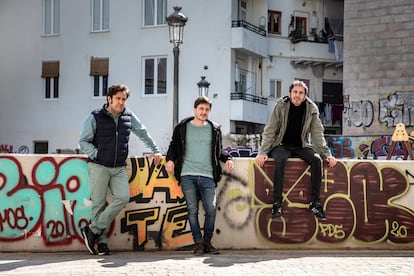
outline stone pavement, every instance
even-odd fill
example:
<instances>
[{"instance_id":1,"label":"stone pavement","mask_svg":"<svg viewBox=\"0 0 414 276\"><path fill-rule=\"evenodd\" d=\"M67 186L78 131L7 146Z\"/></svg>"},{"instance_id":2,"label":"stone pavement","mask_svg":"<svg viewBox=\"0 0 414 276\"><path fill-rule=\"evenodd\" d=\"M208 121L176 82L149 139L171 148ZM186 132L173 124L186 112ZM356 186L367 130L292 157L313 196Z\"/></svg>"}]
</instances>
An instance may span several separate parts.
<instances>
[{"instance_id":1,"label":"stone pavement","mask_svg":"<svg viewBox=\"0 0 414 276\"><path fill-rule=\"evenodd\" d=\"M271 275L370 275L414 275L414 251L388 251L334 250L330 251L312 250L222 250L220 255L209 255L195 256L189 251L118 252L114 252L109 256L93 256L85 252L65 252L59 253L49 252L45 253L33 252L10 253L6 252L0 253L0 275L10 276L15 275L52 276L83 275L115 276L132 275Z\"/></svg>"}]
</instances>

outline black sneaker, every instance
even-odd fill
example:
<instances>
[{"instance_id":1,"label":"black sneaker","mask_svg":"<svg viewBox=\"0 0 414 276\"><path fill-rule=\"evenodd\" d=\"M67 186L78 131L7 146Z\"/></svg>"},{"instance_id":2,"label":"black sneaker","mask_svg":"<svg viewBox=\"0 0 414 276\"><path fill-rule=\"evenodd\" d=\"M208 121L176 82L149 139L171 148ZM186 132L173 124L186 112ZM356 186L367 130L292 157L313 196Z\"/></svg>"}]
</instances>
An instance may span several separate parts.
<instances>
[{"instance_id":1,"label":"black sneaker","mask_svg":"<svg viewBox=\"0 0 414 276\"><path fill-rule=\"evenodd\" d=\"M281 217L282 213L282 208L280 203L275 203L273 204L272 213L272 219L275 219Z\"/></svg>"},{"instance_id":2,"label":"black sneaker","mask_svg":"<svg viewBox=\"0 0 414 276\"><path fill-rule=\"evenodd\" d=\"M326 215L325 217L322 206L319 201L314 201L316 202L311 202L309 208L313 213L315 217L322 220L326 219Z\"/></svg>"},{"instance_id":3,"label":"black sneaker","mask_svg":"<svg viewBox=\"0 0 414 276\"><path fill-rule=\"evenodd\" d=\"M98 235L94 234L89 228L88 226L81 228L81 231L84 242L87 248L92 255L96 255L97 253L95 249L95 242L98 237Z\"/></svg>"},{"instance_id":4,"label":"black sneaker","mask_svg":"<svg viewBox=\"0 0 414 276\"><path fill-rule=\"evenodd\" d=\"M204 246L205 244L204 253L216 254L220 254L219 250L214 247L211 243L210 241L205 241Z\"/></svg>"},{"instance_id":5,"label":"black sneaker","mask_svg":"<svg viewBox=\"0 0 414 276\"><path fill-rule=\"evenodd\" d=\"M99 243L98 246L98 255L111 255L111 253L106 243Z\"/></svg>"},{"instance_id":6,"label":"black sneaker","mask_svg":"<svg viewBox=\"0 0 414 276\"><path fill-rule=\"evenodd\" d=\"M193 253L197 255L200 255L204 253L205 251L205 247L204 243L200 242L202 243L196 243L195 246Z\"/></svg>"}]
</instances>

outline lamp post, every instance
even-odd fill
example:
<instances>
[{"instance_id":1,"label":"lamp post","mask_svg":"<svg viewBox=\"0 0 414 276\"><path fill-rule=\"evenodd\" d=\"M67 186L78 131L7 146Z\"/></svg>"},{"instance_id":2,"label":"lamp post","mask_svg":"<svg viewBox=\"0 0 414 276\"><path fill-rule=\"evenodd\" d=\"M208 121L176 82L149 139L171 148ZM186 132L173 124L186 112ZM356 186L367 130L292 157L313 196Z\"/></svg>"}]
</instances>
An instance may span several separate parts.
<instances>
[{"instance_id":1,"label":"lamp post","mask_svg":"<svg viewBox=\"0 0 414 276\"><path fill-rule=\"evenodd\" d=\"M199 90L199 96L207 96L208 98L208 92L210 83L205 79L205 76L201 76L201 80L197 83Z\"/></svg>"},{"instance_id":2,"label":"lamp post","mask_svg":"<svg viewBox=\"0 0 414 276\"><path fill-rule=\"evenodd\" d=\"M174 47L173 49L174 61L174 69L173 100L173 126L175 126L178 122L179 99L178 90L178 84L179 80L178 76L179 72L179 65L178 61L179 53L179 45L183 43L183 30L186 23L188 19L185 15L180 12L181 7L176 6L172 8L174 8L174 12L167 17L166 20L169 26L169 33L170 43L172 43Z\"/></svg>"}]
</instances>

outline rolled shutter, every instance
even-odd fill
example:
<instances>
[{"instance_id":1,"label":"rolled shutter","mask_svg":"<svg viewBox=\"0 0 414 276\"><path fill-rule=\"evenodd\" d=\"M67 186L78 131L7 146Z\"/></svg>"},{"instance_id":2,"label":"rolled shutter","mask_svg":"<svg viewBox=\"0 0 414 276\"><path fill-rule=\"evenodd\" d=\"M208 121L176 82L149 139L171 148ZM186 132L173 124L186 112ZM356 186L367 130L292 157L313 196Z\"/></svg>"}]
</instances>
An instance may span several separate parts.
<instances>
[{"instance_id":1,"label":"rolled shutter","mask_svg":"<svg viewBox=\"0 0 414 276\"><path fill-rule=\"evenodd\" d=\"M41 77L44 78L55 78L59 77L59 61L44 61L42 64L42 73Z\"/></svg>"},{"instance_id":2,"label":"rolled shutter","mask_svg":"<svg viewBox=\"0 0 414 276\"><path fill-rule=\"evenodd\" d=\"M90 66L90 75L93 76L108 76L109 66L109 58L96 58L92 57L91 59Z\"/></svg>"}]
</instances>

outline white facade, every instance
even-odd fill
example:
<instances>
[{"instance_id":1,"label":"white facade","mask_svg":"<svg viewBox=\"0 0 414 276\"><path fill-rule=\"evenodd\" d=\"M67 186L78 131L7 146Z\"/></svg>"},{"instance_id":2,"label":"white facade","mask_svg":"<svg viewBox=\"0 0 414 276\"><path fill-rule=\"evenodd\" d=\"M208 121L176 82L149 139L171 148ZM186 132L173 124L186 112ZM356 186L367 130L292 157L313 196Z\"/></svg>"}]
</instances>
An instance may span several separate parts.
<instances>
[{"instance_id":1,"label":"white facade","mask_svg":"<svg viewBox=\"0 0 414 276\"><path fill-rule=\"evenodd\" d=\"M71 0L49 1L59 3L59 32L54 35L44 35L44 0L1 0L0 5L0 139L1 151L17 152L23 147L33 154L35 142L44 141L48 143L48 154L60 149L77 149L79 135L84 119L94 109L102 106L106 101L105 97L93 97L93 79L90 75L91 57L109 58L108 84L124 83L132 90L127 106L137 114L161 148L165 153L172 135L173 69L174 58L166 24L148 27L144 25L144 0L109 0L109 31L92 32L92 0ZM220 122L224 135L237 132L244 123L263 127L275 98L270 96L270 81L280 81L282 96L288 94L288 86L294 78L309 79L310 83L311 99L322 101L322 80L342 80L342 71L335 59L335 54L328 52L328 44L307 42L293 43L288 39L290 16L296 13L306 17L310 29L312 11L320 15L319 26L326 13L327 3L336 4L343 10L343 1L333 0L302 1L264 0L218 0L214 1L168 0L166 14L173 13L173 6L182 6L182 11L188 18L184 31L184 43L180 46L179 65L179 120L192 115L194 99L198 96L197 83L203 75L210 82L209 97L214 101L210 119ZM146 96L143 91L144 83L143 60L147 57L167 57L167 94ZM45 80L42 76L42 63L46 61L59 61L59 96L55 99L45 99ZM280 34L267 34L263 36L243 24L239 28L231 22L246 22L260 29L267 28L268 9L280 11L282 15ZM133 136L130 146L130 155L141 155L147 151L141 142ZM242 99L231 99L231 93L236 92L236 81L246 84L241 91ZM324 64L322 73L315 69L320 63ZM245 98L246 94L258 97L253 100ZM264 98L268 104L260 103Z\"/></svg>"}]
</instances>

